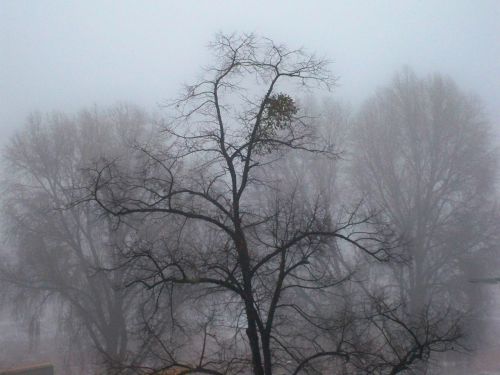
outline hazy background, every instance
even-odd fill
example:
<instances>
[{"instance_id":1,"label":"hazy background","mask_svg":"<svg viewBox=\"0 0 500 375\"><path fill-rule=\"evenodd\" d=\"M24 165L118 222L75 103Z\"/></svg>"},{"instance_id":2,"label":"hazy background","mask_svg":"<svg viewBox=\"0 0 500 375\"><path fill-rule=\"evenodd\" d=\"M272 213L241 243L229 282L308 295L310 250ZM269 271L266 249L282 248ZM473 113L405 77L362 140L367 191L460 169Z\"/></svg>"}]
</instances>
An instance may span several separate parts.
<instances>
[{"instance_id":1,"label":"hazy background","mask_svg":"<svg viewBox=\"0 0 500 375\"><path fill-rule=\"evenodd\" d=\"M479 96L484 104L486 113L496 132L495 139L500 146L500 0L356 1L351 0L297 1L239 1L193 0L176 1L32 0L0 0L0 149L14 131L22 127L28 114L33 111L62 111L70 113L95 105L107 107L119 101L128 101L150 110L159 110L162 102L176 95L183 83L194 82L209 58L208 44L217 32L253 32L294 48L303 47L333 61L331 69L339 78L339 84L332 94L337 99L357 105L363 100L372 96L377 87L389 84L391 76L404 65L408 65L420 76L436 72L450 75L463 90ZM0 305L0 334L5 342L27 341L27 333L14 325ZM13 346L5 357L21 363L24 354ZM491 294L500 307L499 285L490 285ZM497 308L490 319L500 322ZM54 350L54 346L50 343L41 349ZM491 330L494 342L498 336L497 331Z\"/></svg>"},{"instance_id":2,"label":"hazy background","mask_svg":"<svg viewBox=\"0 0 500 375\"><path fill-rule=\"evenodd\" d=\"M207 60L207 44L216 32L254 32L295 47L303 46L335 61L331 69L340 77L339 86L333 95L355 105L373 93L377 86L386 84L394 72L407 63L420 75L436 71L451 75L463 89L479 95L492 122L500 129L500 78L498 73L500 60L500 0L460 1L217 1L40 1L0 0L0 144L15 129L22 125L27 114L32 110L48 111L55 110L73 112L85 106L96 104L104 106L122 100L133 102L154 110L160 102L175 95L181 83L192 81Z\"/></svg>"}]
</instances>

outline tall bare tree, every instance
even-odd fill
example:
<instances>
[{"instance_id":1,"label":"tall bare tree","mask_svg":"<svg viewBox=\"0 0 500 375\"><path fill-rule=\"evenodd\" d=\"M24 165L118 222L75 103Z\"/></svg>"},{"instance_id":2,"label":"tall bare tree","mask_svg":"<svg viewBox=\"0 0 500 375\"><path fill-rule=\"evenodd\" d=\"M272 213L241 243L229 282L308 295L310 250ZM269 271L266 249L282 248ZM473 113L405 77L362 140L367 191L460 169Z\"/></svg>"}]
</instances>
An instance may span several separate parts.
<instances>
[{"instance_id":1,"label":"tall bare tree","mask_svg":"<svg viewBox=\"0 0 500 375\"><path fill-rule=\"evenodd\" d=\"M78 187L84 183L86 176L82 171L99 157L120 158L130 144L147 136L148 118L141 110L128 105L120 105L106 111L96 110L85 111L73 118L60 114L31 116L26 127L12 138L4 153L5 173L3 204L4 233L6 234L8 254L1 268L0 279L8 285L17 304L35 326L44 309L58 312L60 329L67 337L65 345L75 361L76 342L84 345L83 353L97 350L100 359L109 363L122 362L130 355L133 346L135 353L140 353L131 338L132 326L139 301L138 291L123 288L126 283L126 270L118 268L121 251L129 240L132 230L124 226L117 228L92 205L79 206L72 204L79 195ZM83 362L93 358L87 356Z\"/></svg>"},{"instance_id":2,"label":"tall bare tree","mask_svg":"<svg viewBox=\"0 0 500 375\"><path fill-rule=\"evenodd\" d=\"M351 286L359 295L351 297L347 283L351 278L359 252L365 261L378 262L391 260L391 233L385 224L358 206L332 202L330 191L307 180L311 174L298 173L322 158L335 163L339 153L313 125L313 121L288 92L298 83L301 89L330 88L336 81L327 68L327 62L301 50L291 50L270 40L248 35L219 35L211 47L215 53L215 63L200 81L186 87L185 94L171 104L176 113L165 125L162 133L165 138L158 148L147 145L138 148L146 156L142 165L133 172L125 172L116 160L104 160L89 172L93 178L86 201L95 202L108 214L123 223L140 218L162 226L176 228L177 241L137 241L126 255L132 276L130 285L142 285L154 295L160 311L166 291L179 291L188 296L181 312L171 314L179 336L166 339L157 334L154 352L164 369L177 368L183 373L234 374L252 370L255 375L269 375L282 372L300 374L343 368L346 372L399 373L428 356L421 354L449 347L445 344L451 338L421 326L407 325L398 308L372 296L366 288ZM425 340L413 340L417 328L428 333ZM398 332L408 338L412 345L402 346ZM393 337L385 335L391 325ZM343 294L337 288L343 285Z\"/></svg>"},{"instance_id":3,"label":"tall bare tree","mask_svg":"<svg viewBox=\"0 0 500 375\"><path fill-rule=\"evenodd\" d=\"M490 140L489 128L477 99L463 94L451 79L437 75L422 80L408 69L397 74L391 85L379 92L365 104L358 119L353 153L356 161L355 180L368 205L382 212L403 239L401 248L407 262L391 266L392 274L389 278L400 296L399 301L405 305L410 315L427 317L441 322L441 326L464 324L469 313L484 311L485 300L479 288L469 281L487 270L487 263L491 263L498 227L493 199L496 163L496 156ZM387 274L387 267L382 272Z\"/></svg>"}]
</instances>

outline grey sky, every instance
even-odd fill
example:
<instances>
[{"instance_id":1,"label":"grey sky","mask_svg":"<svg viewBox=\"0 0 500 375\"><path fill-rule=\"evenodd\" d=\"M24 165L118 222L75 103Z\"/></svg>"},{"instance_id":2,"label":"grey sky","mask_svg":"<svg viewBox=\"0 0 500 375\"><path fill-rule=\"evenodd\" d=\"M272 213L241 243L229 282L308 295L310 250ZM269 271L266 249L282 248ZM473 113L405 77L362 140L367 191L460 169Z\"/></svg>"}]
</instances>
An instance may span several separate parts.
<instances>
[{"instance_id":1,"label":"grey sky","mask_svg":"<svg viewBox=\"0 0 500 375\"><path fill-rule=\"evenodd\" d=\"M500 1L443 1L175 1L42 1L0 0L0 136L4 137L23 124L26 115L33 110L49 111L56 110L72 112L91 104L106 105L122 100L130 101L154 110L159 102L176 94L181 83L192 81L207 61L208 52L205 47L217 31L229 32L238 31L258 33L293 47L303 47L335 61L331 69L341 78L334 96L356 103L372 94L377 87L386 83L396 70L407 64L421 74L437 71L451 75L461 87L482 97L491 121L500 125Z\"/></svg>"}]
</instances>

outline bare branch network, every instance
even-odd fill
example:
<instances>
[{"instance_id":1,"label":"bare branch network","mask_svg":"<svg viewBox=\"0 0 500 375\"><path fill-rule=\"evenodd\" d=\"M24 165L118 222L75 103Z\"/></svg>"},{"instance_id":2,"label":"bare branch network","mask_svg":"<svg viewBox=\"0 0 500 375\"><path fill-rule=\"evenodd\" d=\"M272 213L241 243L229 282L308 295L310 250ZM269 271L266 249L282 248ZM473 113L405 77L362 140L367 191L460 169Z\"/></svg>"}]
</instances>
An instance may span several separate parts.
<instances>
[{"instance_id":1,"label":"bare branch network","mask_svg":"<svg viewBox=\"0 0 500 375\"><path fill-rule=\"evenodd\" d=\"M471 139L487 148L469 102L458 91L439 80L421 82L409 73L366 104L355 120L335 109L325 120L300 96L305 91L332 90L337 80L329 71L329 62L301 49L295 50L254 35L218 35L210 46L215 58L200 80L185 87L181 96L166 105L172 116L167 120L155 120L126 104L108 112L88 112L76 118L33 119L33 127L15 141L6 154L18 173L8 186L5 210L16 232L11 241L20 250L16 268L0 270L1 279L29 293L33 301L41 305L54 296L79 324L71 327L72 334L86 332L85 339L102 355L107 373L251 375L354 374L392 375L424 368L435 354L463 348L463 321L474 315L465 309L473 291L452 289L468 277L470 261L495 238L491 216L474 214L487 212L488 201L481 198L480 188L491 184L480 177L489 173L485 154L467 146ZM341 126L346 138L330 133ZM347 148L349 159L339 158ZM475 168L480 164L485 167L482 174Z\"/></svg>"}]
</instances>

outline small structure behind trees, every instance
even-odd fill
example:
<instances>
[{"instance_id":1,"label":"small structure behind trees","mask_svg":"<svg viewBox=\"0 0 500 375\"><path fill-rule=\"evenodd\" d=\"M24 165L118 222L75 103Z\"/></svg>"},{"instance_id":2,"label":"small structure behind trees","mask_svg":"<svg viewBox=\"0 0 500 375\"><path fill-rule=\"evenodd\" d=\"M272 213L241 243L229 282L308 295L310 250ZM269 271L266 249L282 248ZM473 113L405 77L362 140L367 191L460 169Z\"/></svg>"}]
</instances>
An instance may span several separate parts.
<instances>
[{"instance_id":1,"label":"small structure behind trees","mask_svg":"<svg viewBox=\"0 0 500 375\"><path fill-rule=\"evenodd\" d=\"M24 367L20 367L12 369L4 370L0 370L0 375L54 375L54 369L53 364L47 363L45 364L41 364Z\"/></svg>"}]
</instances>

